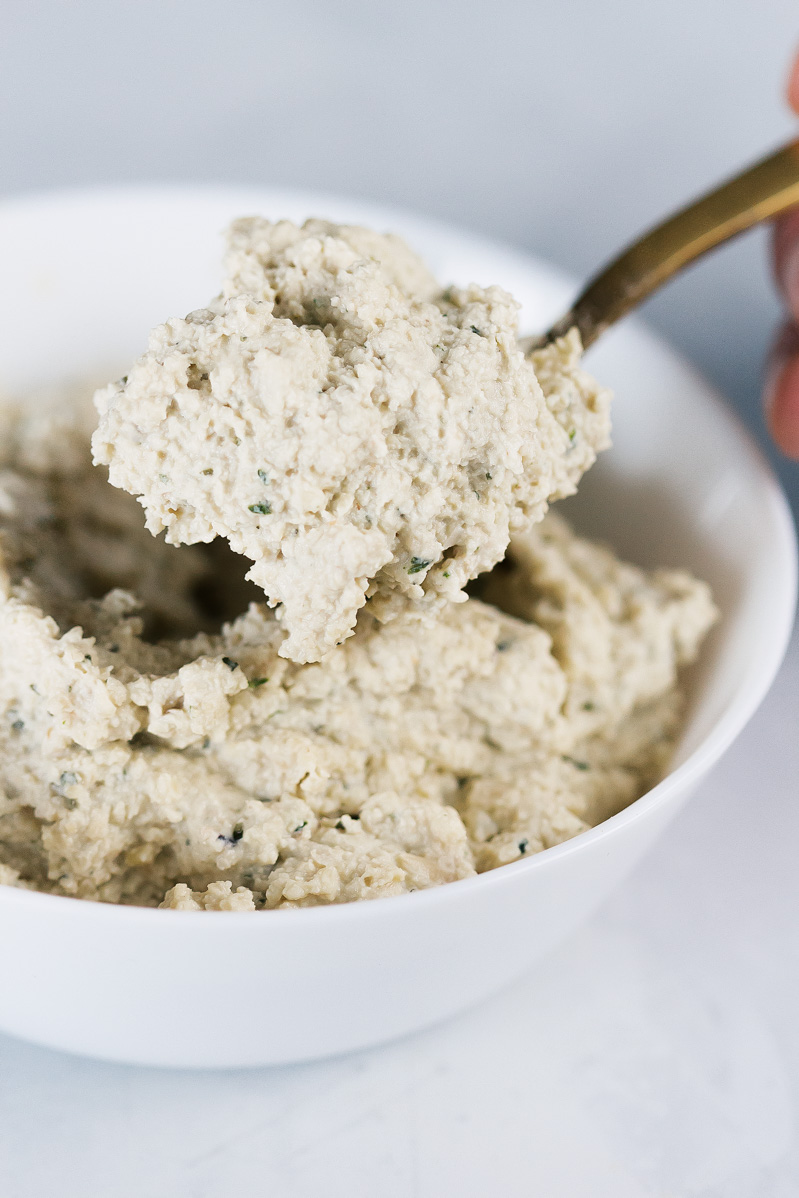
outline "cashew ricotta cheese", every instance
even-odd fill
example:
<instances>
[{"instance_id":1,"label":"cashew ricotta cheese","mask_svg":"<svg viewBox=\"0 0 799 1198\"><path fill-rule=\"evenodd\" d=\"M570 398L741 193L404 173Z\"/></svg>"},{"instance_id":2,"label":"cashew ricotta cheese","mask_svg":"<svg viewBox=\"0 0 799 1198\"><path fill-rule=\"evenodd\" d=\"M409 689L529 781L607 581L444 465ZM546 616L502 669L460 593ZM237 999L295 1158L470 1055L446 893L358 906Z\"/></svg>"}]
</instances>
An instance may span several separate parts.
<instances>
[{"instance_id":1,"label":"cashew ricotta cheese","mask_svg":"<svg viewBox=\"0 0 799 1198\"><path fill-rule=\"evenodd\" d=\"M707 586L679 570L642 571L576 535L546 504L571 490L608 436L607 395L580 369L577 340L567 339L528 362L515 347L515 305L497 289L442 292L402 243L361 230L243 221L234 225L224 294L207 309L161 327L128 378L102 391L94 454L111 469L92 463L89 390L0 407L0 883L105 901L195 910L243 910L307 906L399 894L470 876L564 841L630 804L662 774L681 723L680 668L693 659L716 613Z\"/></svg>"},{"instance_id":2,"label":"cashew ricotta cheese","mask_svg":"<svg viewBox=\"0 0 799 1198\"><path fill-rule=\"evenodd\" d=\"M4 414L0 492L2 599L0 603L0 882L115 902L226 910L308 905L396 894L472 875L565 840L627 805L660 776L679 725L678 668L692 658L715 613L706 587L681 571L643 572L577 536L554 514L514 541L507 561L484 582L482 595L426 613L411 604L386 625L362 611L354 635L319 663L296 665L279 654L287 632L221 544L174 548L143 530L136 501L112 487L90 460L87 430L65 425L63 400L57 418Z\"/></svg>"},{"instance_id":3,"label":"cashew ricotta cheese","mask_svg":"<svg viewBox=\"0 0 799 1198\"><path fill-rule=\"evenodd\" d=\"M141 498L150 531L175 544L207 542L220 535L253 563L248 576L262 588L288 634L278 652L296 662L316 661L353 633L360 608L385 623L413 600L433 609L464 598L464 584L503 558L511 534L542 518L549 501L573 492L582 473L609 441L608 394L580 369L577 334L543 359L559 358L545 391L517 342L517 304L499 287L441 288L399 238L313 220L300 227L253 218L237 221L231 229L223 292L209 306L157 327L147 351L126 376L97 395L100 422L92 443L97 461L108 465L111 483Z\"/></svg>"}]
</instances>

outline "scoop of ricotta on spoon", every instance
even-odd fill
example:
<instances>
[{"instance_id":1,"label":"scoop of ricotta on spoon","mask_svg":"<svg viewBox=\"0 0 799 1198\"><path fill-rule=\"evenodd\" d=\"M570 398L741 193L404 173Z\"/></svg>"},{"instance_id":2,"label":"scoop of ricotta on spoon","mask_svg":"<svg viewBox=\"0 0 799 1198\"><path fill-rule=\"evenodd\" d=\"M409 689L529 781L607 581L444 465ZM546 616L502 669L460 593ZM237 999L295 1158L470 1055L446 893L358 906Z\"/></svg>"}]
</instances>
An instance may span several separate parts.
<instances>
[{"instance_id":1,"label":"scoop of ricotta on spoon","mask_svg":"<svg viewBox=\"0 0 799 1198\"><path fill-rule=\"evenodd\" d=\"M517 303L499 287L441 288L416 255L397 237L311 219L302 226L246 217L231 226L223 291L209 306L156 327L146 352L123 378L95 394L100 420L92 441L95 461L109 465L110 482L140 498L149 530L175 544L207 542L220 535L253 563L247 576L262 588L287 632L279 653L296 662L316 661L351 634L363 604L383 623L411 601L433 608L465 598L464 585L503 558L511 535L541 518L550 502L574 491L581 475L609 442L609 394L580 368L580 341L575 333L527 358L517 342Z\"/></svg>"}]
</instances>

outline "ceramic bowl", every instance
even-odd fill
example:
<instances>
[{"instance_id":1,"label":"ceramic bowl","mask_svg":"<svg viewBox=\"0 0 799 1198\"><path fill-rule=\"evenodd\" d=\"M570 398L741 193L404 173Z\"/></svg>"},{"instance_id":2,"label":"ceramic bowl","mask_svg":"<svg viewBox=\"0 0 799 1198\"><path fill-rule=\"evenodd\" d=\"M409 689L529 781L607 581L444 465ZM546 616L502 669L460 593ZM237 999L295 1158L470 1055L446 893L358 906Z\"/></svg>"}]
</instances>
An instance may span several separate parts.
<instances>
[{"instance_id":1,"label":"ceramic bowl","mask_svg":"<svg viewBox=\"0 0 799 1198\"><path fill-rule=\"evenodd\" d=\"M668 777L627 810L565 844L481 876L398 898L335 907L255 913L193 913L118 907L0 887L0 1030L47 1045L111 1060L171 1066L240 1066L293 1062L364 1047L439 1021L504 986L570 933L635 866L752 715L780 664L792 621L797 578L793 526L779 486L743 428L704 380L636 322L627 322L591 352L589 366L615 389L614 447L590 473L570 511L579 528L609 540L622 554L642 564L685 565L710 581L723 616L691 676L688 720ZM443 281L502 283L522 301L522 331L541 328L564 308L572 286L554 269L516 251L405 213L313 194L195 186L66 192L29 197L0 204L0 384L8 391L107 369L112 376L143 349L151 325L197 307L218 288L222 230L230 218L249 212L300 219L314 214L400 232L426 258Z\"/></svg>"}]
</instances>

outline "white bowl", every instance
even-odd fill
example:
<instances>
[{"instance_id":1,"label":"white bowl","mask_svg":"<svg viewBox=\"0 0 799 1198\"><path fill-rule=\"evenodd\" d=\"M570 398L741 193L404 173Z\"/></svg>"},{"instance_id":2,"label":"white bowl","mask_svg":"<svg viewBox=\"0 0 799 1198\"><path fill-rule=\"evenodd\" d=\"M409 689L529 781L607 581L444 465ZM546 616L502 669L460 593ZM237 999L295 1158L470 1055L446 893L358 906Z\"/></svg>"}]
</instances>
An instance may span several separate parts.
<instances>
[{"instance_id":1,"label":"white bowl","mask_svg":"<svg viewBox=\"0 0 799 1198\"><path fill-rule=\"evenodd\" d=\"M656 339L631 322L608 335L591 357L592 369L615 388L615 446L588 477L578 498L569 502L579 527L605 537L630 558L645 564L684 564L710 581L723 614L694 673L689 718L669 777L630 808L572 841L478 877L402 897L346 906L261 913L189 913L110 906L0 887L0 1029L39 1043L107 1059L172 1066L235 1066L293 1062L366 1046L437 1022L502 987L569 933L636 864L754 712L778 668L793 620L797 557L792 522L777 483L743 428L705 382ZM502 246L402 213L318 195L237 189L147 188L46 194L0 204L0 383L8 390L122 365L141 352L150 325L198 306L217 289L222 229L232 216L250 212L298 219L313 214L399 231L425 256L442 280L504 284L523 302L523 327L542 327L565 306L571 286L552 268Z\"/></svg>"}]
</instances>

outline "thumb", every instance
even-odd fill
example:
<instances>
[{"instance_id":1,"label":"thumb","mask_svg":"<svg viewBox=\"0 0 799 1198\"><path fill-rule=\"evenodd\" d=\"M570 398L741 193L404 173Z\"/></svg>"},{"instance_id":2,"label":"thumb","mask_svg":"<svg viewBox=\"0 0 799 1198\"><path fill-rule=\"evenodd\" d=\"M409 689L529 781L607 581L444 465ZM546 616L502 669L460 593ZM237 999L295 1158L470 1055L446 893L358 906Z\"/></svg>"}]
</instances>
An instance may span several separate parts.
<instances>
[{"instance_id":1,"label":"thumb","mask_svg":"<svg viewBox=\"0 0 799 1198\"><path fill-rule=\"evenodd\" d=\"M799 113L799 54L797 54L793 64L789 78L787 89L787 96L788 102L795 112Z\"/></svg>"}]
</instances>

